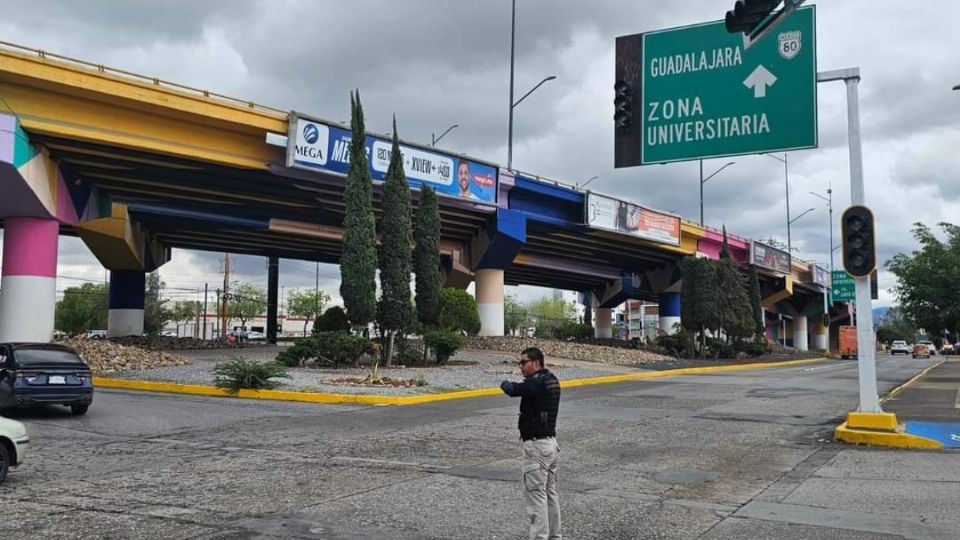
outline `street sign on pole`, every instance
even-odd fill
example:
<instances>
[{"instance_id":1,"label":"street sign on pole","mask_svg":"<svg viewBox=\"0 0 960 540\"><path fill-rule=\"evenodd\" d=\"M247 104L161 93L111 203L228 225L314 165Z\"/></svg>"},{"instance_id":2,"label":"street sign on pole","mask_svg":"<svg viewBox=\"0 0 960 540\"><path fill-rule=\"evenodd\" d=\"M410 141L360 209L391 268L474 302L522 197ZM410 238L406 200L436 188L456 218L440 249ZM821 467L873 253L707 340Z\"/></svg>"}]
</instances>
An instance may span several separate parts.
<instances>
[{"instance_id":1,"label":"street sign on pole","mask_svg":"<svg viewBox=\"0 0 960 540\"><path fill-rule=\"evenodd\" d=\"M834 270L832 274L832 299L834 302L849 301L855 301L856 297L855 292L855 281L853 277L844 270Z\"/></svg>"},{"instance_id":2,"label":"street sign on pole","mask_svg":"<svg viewBox=\"0 0 960 540\"><path fill-rule=\"evenodd\" d=\"M617 38L616 80L630 81L634 85L635 115L630 129L615 128L615 167L621 167L817 147L815 5L798 9L777 27L777 33L745 51L742 35L728 33L720 21Z\"/></svg>"}]
</instances>

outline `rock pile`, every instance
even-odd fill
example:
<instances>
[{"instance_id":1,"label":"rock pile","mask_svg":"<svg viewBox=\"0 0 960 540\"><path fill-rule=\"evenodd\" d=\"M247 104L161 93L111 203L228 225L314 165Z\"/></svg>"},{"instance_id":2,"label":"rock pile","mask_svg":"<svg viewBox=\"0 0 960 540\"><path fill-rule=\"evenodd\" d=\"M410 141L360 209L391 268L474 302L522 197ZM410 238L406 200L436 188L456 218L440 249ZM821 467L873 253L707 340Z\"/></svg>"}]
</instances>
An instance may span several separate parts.
<instances>
[{"instance_id":1,"label":"rock pile","mask_svg":"<svg viewBox=\"0 0 960 540\"><path fill-rule=\"evenodd\" d=\"M467 347L473 349L481 349L508 352L516 354L528 347L536 347L542 350L547 357L555 357L617 365L640 364L675 360L675 358L637 349L587 344L570 341L549 340L537 338L504 336L506 337L469 337Z\"/></svg>"},{"instance_id":2,"label":"rock pile","mask_svg":"<svg viewBox=\"0 0 960 540\"><path fill-rule=\"evenodd\" d=\"M61 342L75 351L91 369L96 374L102 374L123 371L148 369L167 366L186 365L192 363L182 356L159 351L149 351L139 347L127 346L107 340L68 339Z\"/></svg>"}]
</instances>

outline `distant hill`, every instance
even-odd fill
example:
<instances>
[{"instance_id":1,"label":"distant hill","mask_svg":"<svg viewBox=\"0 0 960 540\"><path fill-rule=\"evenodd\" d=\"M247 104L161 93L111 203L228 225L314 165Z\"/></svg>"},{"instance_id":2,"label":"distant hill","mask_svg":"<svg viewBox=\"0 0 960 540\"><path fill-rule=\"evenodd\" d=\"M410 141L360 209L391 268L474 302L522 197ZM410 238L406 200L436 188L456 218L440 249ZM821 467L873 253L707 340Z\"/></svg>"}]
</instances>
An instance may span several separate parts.
<instances>
[{"instance_id":1,"label":"distant hill","mask_svg":"<svg viewBox=\"0 0 960 540\"><path fill-rule=\"evenodd\" d=\"M873 308L872 312L875 325L876 324L882 324L886 321L888 317L889 307L876 307L878 308Z\"/></svg>"}]
</instances>

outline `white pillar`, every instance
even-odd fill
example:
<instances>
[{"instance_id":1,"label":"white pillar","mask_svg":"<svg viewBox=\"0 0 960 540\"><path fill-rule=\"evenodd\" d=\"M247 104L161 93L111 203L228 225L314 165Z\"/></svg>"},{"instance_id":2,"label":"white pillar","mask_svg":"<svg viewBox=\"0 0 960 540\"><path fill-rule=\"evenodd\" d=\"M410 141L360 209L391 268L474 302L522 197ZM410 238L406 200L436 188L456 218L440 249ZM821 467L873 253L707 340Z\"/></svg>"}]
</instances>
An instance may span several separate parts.
<instances>
[{"instance_id":1,"label":"white pillar","mask_svg":"<svg viewBox=\"0 0 960 540\"><path fill-rule=\"evenodd\" d=\"M798 315L793 318L793 346L800 351L805 351L809 350L808 335L808 323L806 315Z\"/></svg>"},{"instance_id":2,"label":"white pillar","mask_svg":"<svg viewBox=\"0 0 960 540\"><path fill-rule=\"evenodd\" d=\"M671 335L676 333L675 325L681 322L680 292L664 292L659 294L659 304L658 308L659 318L659 330L662 335Z\"/></svg>"},{"instance_id":3,"label":"white pillar","mask_svg":"<svg viewBox=\"0 0 960 540\"><path fill-rule=\"evenodd\" d=\"M0 283L0 341L49 342L52 338L55 322L57 256L59 221L24 217L9 217L4 219L4 234L2 276Z\"/></svg>"},{"instance_id":4,"label":"white pillar","mask_svg":"<svg viewBox=\"0 0 960 540\"><path fill-rule=\"evenodd\" d=\"M817 350L827 350L829 347L828 328L822 324L822 321L817 321L814 325L813 348Z\"/></svg>"},{"instance_id":5,"label":"white pillar","mask_svg":"<svg viewBox=\"0 0 960 540\"><path fill-rule=\"evenodd\" d=\"M481 269L475 271L476 295L481 326L478 336L504 336L504 271L500 269Z\"/></svg>"},{"instance_id":6,"label":"white pillar","mask_svg":"<svg viewBox=\"0 0 960 540\"><path fill-rule=\"evenodd\" d=\"M599 339L607 339L612 338L612 308L596 308L594 325L595 331L595 337Z\"/></svg>"}]
</instances>

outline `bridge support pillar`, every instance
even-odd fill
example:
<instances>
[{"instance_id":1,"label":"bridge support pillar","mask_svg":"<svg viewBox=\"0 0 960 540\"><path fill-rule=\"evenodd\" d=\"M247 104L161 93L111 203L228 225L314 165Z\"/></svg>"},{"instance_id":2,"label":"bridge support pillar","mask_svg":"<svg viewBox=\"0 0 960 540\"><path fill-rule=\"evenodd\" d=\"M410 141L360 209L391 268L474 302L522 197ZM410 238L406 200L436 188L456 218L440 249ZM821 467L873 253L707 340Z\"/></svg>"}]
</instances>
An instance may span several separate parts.
<instances>
[{"instance_id":1,"label":"bridge support pillar","mask_svg":"<svg viewBox=\"0 0 960 540\"><path fill-rule=\"evenodd\" d=\"M110 276L108 326L107 331L108 337L142 336L144 329L145 277L146 273L141 270L111 270Z\"/></svg>"},{"instance_id":2,"label":"bridge support pillar","mask_svg":"<svg viewBox=\"0 0 960 540\"><path fill-rule=\"evenodd\" d=\"M18 341L29 342L47 342L51 340L55 324L57 253L59 225L58 220L27 217L6 217L4 221L4 232L2 278L0 284L0 342Z\"/></svg>"},{"instance_id":3,"label":"bridge support pillar","mask_svg":"<svg viewBox=\"0 0 960 540\"><path fill-rule=\"evenodd\" d=\"M800 351L805 351L809 350L808 335L808 318L804 315L798 315L793 318L793 346Z\"/></svg>"},{"instance_id":4,"label":"bridge support pillar","mask_svg":"<svg viewBox=\"0 0 960 540\"><path fill-rule=\"evenodd\" d=\"M674 325L681 322L680 292L661 292L658 300L659 304L659 332L666 335L671 335L676 333Z\"/></svg>"},{"instance_id":5,"label":"bridge support pillar","mask_svg":"<svg viewBox=\"0 0 960 540\"><path fill-rule=\"evenodd\" d=\"M475 273L477 306L481 323L480 336L504 336L504 269L477 269Z\"/></svg>"},{"instance_id":6,"label":"bridge support pillar","mask_svg":"<svg viewBox=\"0 0 960 540\"><path fill-rule=\"evenodd\" d=\"M277 344L278 318L278 305L279 261L278 257L273 256L268 258L267 316L266 327L266 342L272 344Z\"/></svg>"},{"instance_id":7,"label":"bridge support pillar","mask_svg":"<svg viewBox=\"0 0 960 540\"><path fill-rule=\"evenodd\" d=\"M600 308L596 308L595 333L595 337L599 339L609 339L613 337L612 328L612 308Z\"/></svg>"},{"instance_id":8,"label":"bridge support pillar","mask_svg":"<svg viewBox=\"0 0 960 540\"><path fill-rule=\"evenodd\" d=\"M822 320L818 320L814 325L814 332L812 348L818 350L827 350L829 347L828 332L828 328L823 324ZM823 319L821 317L817 319Z\"/></svg>"}]
</instances>

